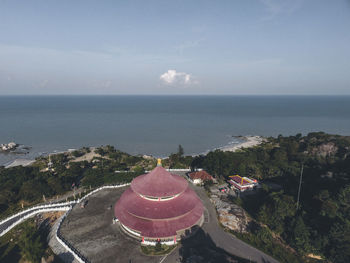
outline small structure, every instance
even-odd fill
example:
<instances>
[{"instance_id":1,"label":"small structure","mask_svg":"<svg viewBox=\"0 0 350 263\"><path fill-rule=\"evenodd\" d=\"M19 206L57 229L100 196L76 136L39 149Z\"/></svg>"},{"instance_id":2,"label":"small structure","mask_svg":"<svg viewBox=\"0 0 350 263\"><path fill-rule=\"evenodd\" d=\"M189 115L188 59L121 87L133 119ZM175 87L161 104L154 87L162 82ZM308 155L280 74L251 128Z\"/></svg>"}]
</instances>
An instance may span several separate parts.
<instances>
[{"instance_id":1,"label":"small structure","mask_svg":"<svg viewBox=\"0 0 350 263\"><path fill-rule=\"evenodd\" d=\"M229 188L227 187L220 187L218 188L219 192L224 193L228 193L229 192Z\"/></svg>"},{"instance_id":2,"label":"small structure","mask_svg":"<svg viewBox=\"0 0 350 263\"><path fill-rule=\"evenodd\" d=\"M238 175L232 175L234 176L229 176L230 178L229 182L233 190L237 190L241 192L248 190L250 190L257 186L258 186L258 182L256 179L252 179L247 177L242 177Z\"/></svg>"},{"instance_id":3,"label":"small structure","mask_svg":"<svg viewBox=\"0 0 350 263\"><path fill-rule=\"evenodd\" d=\"M210 174L203 170L201 171L199 171L193 172L188 175L190 179L193 183L194 184L200 185L204 183L205 181L209 181L213 182L214 180L214 179Z\"/></svg>"},{"instance_id":4,"label":"small structure","mask_svg":"<svg viewBox=\"0 0 350 263\"><path fill-rule=\"evenodd\" d=\"M88 200L83 200L85 201L81 202L81 208L85 208L88 202Z\"/></svg>"}]
</instances>

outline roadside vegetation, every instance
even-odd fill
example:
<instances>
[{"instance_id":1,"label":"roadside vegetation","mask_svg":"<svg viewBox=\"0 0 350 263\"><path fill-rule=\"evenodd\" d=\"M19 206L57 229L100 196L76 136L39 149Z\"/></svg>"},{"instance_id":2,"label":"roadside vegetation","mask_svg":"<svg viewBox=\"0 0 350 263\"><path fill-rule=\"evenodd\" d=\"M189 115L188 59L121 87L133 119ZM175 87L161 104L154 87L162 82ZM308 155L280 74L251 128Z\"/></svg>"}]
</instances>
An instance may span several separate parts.
<instances>
[{"instance_id":1,"label":"roadside vegetation","mask_svg":"<svg viewBox=\"0 0 350 263\"><path fill-rule=\"evenodd\" d=\"M5 235L0 238L0 262L4 263L23 262L30 262L34 263L41 262L43 256L47 262L54 263L60 263L62 262L52 251L48 246L46 239L48 234L47 229L43 228L38 229L33 219L30 219L17 226Z\"/></svg>"},{"instance_id":2,"label":"roadside vegetation","mask_svg":"<svg viewBox=\"0 0 350 263\"><path fill-rule=\"evenodd\" d=\"M169 254L174 248L175 250L176 245L168 246L169 245L160 244L159 242L154 246L146 246L142 245L141 248L141 250L144 254L149 255L155 256L156 255L164 255Z\"/></svg>"},{"instance_id":3,"label":"roadside vegetation","mask_svg":"<svg viewBox=\"0 0 350 263\"><path fill-rule=\"evenodd\" d=\"M343 263L350 262L350 137L331 135L320 132L318 133L311 133L306 136L299 135L287 137L269 138L267 142L257 147L243 150L234 153L217 151L195 158L192 163L193 167L202 167L223 180L227 180L229 175L236 174L260 179L263 188L254 195L246 195L232 201L243 207L257 223L257 227L252 227L251 233L237 236L272 255L282 262L300 262L287 255L292 254L300 256L300 260L307 262L314 261L310 256L322 258L327 261ZM299 206L297 207L298 191L302 166L303 172Z\"/></svg>"}]
</instances>

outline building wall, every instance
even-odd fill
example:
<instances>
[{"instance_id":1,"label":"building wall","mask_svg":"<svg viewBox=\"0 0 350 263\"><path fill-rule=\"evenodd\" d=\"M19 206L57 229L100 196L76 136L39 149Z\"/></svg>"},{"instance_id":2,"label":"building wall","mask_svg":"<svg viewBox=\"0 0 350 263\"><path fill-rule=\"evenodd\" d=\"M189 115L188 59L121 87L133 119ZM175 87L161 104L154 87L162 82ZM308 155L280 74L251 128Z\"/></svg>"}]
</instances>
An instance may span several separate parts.
<instances>
[{"instance_id":1,"label":"building wall","mask_svg":"<svg viewBox=\"0 0 350 263\"><path fill-rule=\"evenodd\" d=\"M194 178L193 183L197 185L202 184L202 180L200 179L195 179Z\"/></svg>"}]
</instances>

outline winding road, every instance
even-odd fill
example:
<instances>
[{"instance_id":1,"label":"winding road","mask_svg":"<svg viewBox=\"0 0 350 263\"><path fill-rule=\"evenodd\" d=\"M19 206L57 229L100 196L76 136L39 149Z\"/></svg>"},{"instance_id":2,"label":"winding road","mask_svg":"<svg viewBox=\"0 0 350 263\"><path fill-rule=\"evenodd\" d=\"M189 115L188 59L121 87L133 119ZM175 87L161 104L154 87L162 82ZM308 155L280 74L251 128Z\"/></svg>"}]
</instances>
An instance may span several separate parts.
<instances>
[{"instance_id":1,"label":"winding road","mask_svg":"<svg viewBox=\"0 0 350 263\"><path fill-rule=\"evenodd\" d=\"M237 238L231 234L223 230L219 225L215 208L211 202L204 189L204 188L196 186L190 184L191 186L196 192L201 199L203 203L203 205L207 208L209 220L206 220L202 227L203 231L210 236L210 237L216 245L218 247L233 255L250 260L253 262L262 263L277 263L280 262L270 256L255 248ZM172 263L177 262L180 257L180 245L179 247L161 261L164 263Z\"/></svg>"}]
</instances>

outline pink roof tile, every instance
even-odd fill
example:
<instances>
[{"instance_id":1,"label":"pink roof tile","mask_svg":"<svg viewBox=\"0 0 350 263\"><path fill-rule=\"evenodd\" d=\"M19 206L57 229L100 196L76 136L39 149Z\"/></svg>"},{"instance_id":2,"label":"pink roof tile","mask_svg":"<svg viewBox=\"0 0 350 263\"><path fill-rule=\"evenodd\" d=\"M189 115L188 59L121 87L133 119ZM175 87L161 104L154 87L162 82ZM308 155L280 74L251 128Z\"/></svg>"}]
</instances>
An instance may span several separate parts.
<instances>
[{"instance_id":1,"label":"pink roof tile","mask_svg":"<svg viewBox=\"0 0 350 263\"><path fill-rule=\"evenodd\" d=\"M154 169L150 173L139 176L134 179L131 184L133 191L139 194L151 197L168 197L173 196L182 192L187 188L187 181L183 178L179 176L170 173L163 168L159 166Z\"/></svg>"},{"instance_id":2,"label":"pink roof tile","mask_svg":"<svg viewBox=\"0 0 350 263\"><path fill-rule=\"evenodd\" d=\"M134 179L130 188L126 190L117 202L114 209L115 215L120 221L124 225L136 231L140 232L142 236L146 237L157 238L170 237L176 235L177 231L187 229L198 223L203 213L203 206L201 201L194 191L188 185L187 181L179 176L171 174L161 167L158 167L148 174L142 175ZM162 197L179 195L171 199L164 201L150 200L140 196L140 194L153 197ZM158 189L160 186L161 190Z\"/></svg>"}]
</instances>

